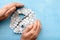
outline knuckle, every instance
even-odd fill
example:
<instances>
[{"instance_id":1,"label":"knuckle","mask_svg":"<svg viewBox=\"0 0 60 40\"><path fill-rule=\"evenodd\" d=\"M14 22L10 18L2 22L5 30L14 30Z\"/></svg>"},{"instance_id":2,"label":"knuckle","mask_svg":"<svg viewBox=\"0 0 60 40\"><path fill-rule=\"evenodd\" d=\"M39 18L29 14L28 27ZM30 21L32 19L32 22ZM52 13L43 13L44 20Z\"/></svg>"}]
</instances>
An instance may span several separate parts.
<instances>
[{"instance_id":1,"label":"knuckle","mask_svg":"<svg viewBox=\"0 0 60 40\"><path fill-rule=\"evenodd\" d=\"M31 34L34 34L33 30L32 32L31 30Z\"/></svg>"}]
</instances>

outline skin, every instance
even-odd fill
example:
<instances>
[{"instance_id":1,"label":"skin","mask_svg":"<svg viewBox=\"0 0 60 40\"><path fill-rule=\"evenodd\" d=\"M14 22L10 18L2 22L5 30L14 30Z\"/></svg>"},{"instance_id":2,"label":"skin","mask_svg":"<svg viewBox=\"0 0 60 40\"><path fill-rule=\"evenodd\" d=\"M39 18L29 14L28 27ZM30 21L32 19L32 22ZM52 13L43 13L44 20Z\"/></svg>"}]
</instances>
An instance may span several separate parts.
<instances>
[{"instance_id":1,"label":"skin","mask_svg":"<svg viewBox=\"0 0 60 40\"><path fill-rule=\"evenodd\" d=\"M1 9L0 10L0 21L5 19L9 16L15 11L17 7L23 7L25 5L18 3L12 3L10 4L9 4L5 6Z\"/></svg>"},{"instance_id":2,"label":"skin","mask_svg":"<svg viewBox=\"0 0 60 40\"><path fill-rule=\"evenodd\" d=\"M41 22L40 24L39 20L36 20L33 24L29 25L23 32L22 35L21 40L36 40L36 37L37 39L39 32L40 34L41 28Z\"/></svg>"},{"instance_id":3,"label":"skin","mask_svg":"<svg viewBox=\"0 0 60 40\"><path fill-rule=\"evenodd\" d=\"M36 20L33 24L29 25L28 25L27 29L26 27L22 34L21 39L22 40L36 40L36 37L37 39L39 32L40 34L41 26L41 22L40 24L39 20ZM24 5L20 3L12 3L10 4L9 4L5 6L1 9L0 10L0 21L4 20L10 16L16 9L18 7L23 7Z\"/></svg>"}]
</instances>

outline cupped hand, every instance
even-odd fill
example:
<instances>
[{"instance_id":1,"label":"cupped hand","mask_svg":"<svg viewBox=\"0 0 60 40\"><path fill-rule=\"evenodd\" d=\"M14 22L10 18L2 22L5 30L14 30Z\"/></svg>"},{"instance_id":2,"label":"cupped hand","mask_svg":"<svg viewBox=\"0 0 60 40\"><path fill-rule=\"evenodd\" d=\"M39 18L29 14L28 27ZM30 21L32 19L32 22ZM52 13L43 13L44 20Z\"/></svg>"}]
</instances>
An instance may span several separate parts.
<instances>
[{"instance_id":1,"label":"cupped hand","mask_svg":"<svg viewBox=\"0 0 60 40\"><path fill-rule=\"evenodd\" d=\"M21 40L36 40L36 38L37 38L39 33L40 33L41 28L41 24L37 19L34 23L34 24L29 25L23 32L22 35Z\"/></svg>"},{"instance_id":2,"label":"cupped hand","mask_svg":"<svg viewBox=\"0 0 60 40\"><path fill-rule=\"evenodd\" d=\"M14 3L16 2L9 4L5 6L1 9L0 10L0 21L5 19L15 11L17 7L23 7L24 5L20 3Z\"/></svg>"}]
</instances>

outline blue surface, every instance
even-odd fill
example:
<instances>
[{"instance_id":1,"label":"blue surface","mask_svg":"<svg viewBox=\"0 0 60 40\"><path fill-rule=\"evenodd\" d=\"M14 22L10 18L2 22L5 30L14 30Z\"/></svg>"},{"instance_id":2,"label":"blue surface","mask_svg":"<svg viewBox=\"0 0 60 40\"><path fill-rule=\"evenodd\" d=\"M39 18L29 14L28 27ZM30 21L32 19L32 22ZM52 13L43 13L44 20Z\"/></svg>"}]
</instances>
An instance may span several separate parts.
<instances>
[{"instance_id":1,"label":"blue surface","mask_svg":"<svg viewBox=\"0 0 60 40\"><path fill-rule=\"evenodd\" d=\"M13 2L19 2L25 4L26 7L32 9L34 11L35 11L37 18L41 21L42 25L42 28L41 33L40 33L38 38L36 39L39 40L60 40L60 0L0 0L0 8L4 7L3 6ZM10 16L9 18L1 22L0 23L0 40L20 40L18 39L22 36L18 34L14 34L12 31L9 27L10 21Z\"/></svg>"}]
</instances>

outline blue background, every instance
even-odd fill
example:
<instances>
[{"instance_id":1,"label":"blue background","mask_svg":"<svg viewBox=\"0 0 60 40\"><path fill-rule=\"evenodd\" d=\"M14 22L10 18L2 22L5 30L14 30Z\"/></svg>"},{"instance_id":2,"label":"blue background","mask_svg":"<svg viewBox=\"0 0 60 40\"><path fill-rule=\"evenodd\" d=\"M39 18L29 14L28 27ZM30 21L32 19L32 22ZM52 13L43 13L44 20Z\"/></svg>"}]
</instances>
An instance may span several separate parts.
<instances>
[{"instance_id":1,"label":"blue background","mask_svg":"<svg viewBox=\"0 0 60 40\"><path fill-rule=\"evenodd\" d=\"M36 14L37 18L41 21L42 25L42 29L41 32L38 37L37 40L60 40L60 0L0 0L0 8L4 7L3 6L13 2L19 2L25 4L26 7L32 9ZM21 36L21 35L13 33L11 29L9 28L10 20L10 16L9 18L1 22L0 23L0 40L19 40Z\"/></svg>"}]
</instances>

